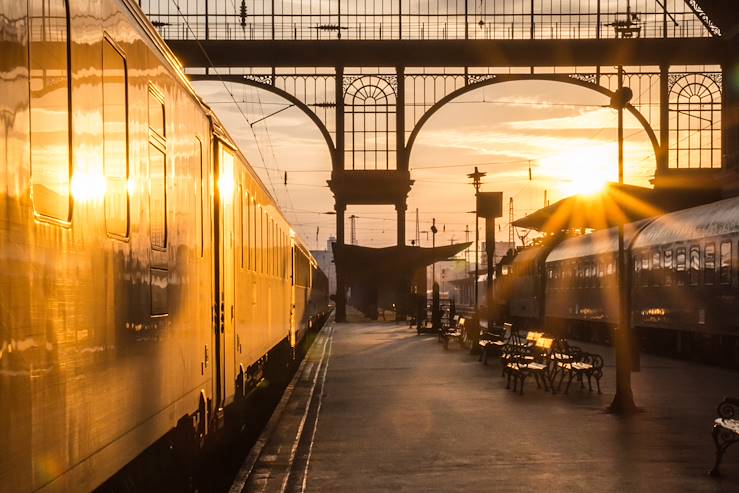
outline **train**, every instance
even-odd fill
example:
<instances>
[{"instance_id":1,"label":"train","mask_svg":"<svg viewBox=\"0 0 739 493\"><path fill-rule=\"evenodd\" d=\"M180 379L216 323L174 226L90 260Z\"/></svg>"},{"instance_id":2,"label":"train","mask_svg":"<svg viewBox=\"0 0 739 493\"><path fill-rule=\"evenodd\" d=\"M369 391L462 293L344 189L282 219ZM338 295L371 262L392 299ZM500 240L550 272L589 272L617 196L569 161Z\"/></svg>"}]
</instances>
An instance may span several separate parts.
<instances>
[{"instance_id":1,"label":"train","mask_svg":"<svg viewBox=\"0 0 739 493\"><path fill-rule=\"evenodd\" d=\"M638 221L624 225L624 243L630 322L641 350L734 367L739 366L739 280L737 269L739 262L739 196ZM614 227L568 238L562 233L548 236L538 243L517 253L505 268L506 275L501 275L496 300L503 314L525 326L546 327L554 331L597 342L609 342L618 319L619 307L618 282L618 229Z\"/></svg>"},{"instance_id":2,"label":"train","mask_svg":"<svg viewBox=\"0 0 739 493\"><path fill-rule=\"evenodd\" d=\"M321 324L329 312L328 281L260 179L212 111L195 93L178 61L134 0L75 2L68 0L0 0L0 162L0 489L7 493L93 490L163 437L177 437L171 442L199 448L240 414L233 411L265 377L292 364L308 330Z\"/></svg>"}]
</instances>

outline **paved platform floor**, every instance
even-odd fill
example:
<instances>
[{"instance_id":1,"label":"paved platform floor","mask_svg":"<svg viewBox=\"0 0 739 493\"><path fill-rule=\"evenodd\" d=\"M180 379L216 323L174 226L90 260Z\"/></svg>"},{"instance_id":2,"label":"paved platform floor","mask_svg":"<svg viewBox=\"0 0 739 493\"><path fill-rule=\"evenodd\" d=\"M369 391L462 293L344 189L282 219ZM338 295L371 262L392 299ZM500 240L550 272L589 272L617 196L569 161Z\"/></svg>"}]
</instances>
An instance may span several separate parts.
<instances>
[{"instance_id":1,"label":"paved platform floor","mask_svg":"<svg viewBox=\"0 0 739 493\"><path fill-rule=\"evenodd\" d=\"M593 346L607 359L602 396L575 388L569 395L553 395L537 389L533 379L527 380L523 397L506 390L497 361L486 366L454 343L446 351L434 336L418 336L404 325L390 323L338 324L324 330L309 355L293 396L287 401L282 417L276 416L272 436L256 464L254 477L246 483L244 491L295 491L330 492L400 491L417 492L456 491L545 492L739 492L739 444L728 451L722 471L724 478L716 480L705 475L715 457L710 432L716 405L725 394L739 395L739 373L651 356L642 357L642 371L633 375L634 394L644 413L625 419L603 412L613 394L615 379L611 349Z\"/></svg>"}]
</instances>

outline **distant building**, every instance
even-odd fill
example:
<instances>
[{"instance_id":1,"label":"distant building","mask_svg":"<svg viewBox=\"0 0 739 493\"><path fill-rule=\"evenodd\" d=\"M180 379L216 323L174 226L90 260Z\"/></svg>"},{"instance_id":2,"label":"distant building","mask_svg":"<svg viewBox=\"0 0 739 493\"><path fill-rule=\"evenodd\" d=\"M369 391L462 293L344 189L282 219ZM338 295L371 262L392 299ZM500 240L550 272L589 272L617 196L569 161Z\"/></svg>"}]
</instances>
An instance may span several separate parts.
<instances>
[{"instance_id":1,"label":"distant building","mask_svg":"<svg viewBox=\"0 0 739 493\"><path fill-rule=\"evenodd\" d=\"M513 245L506 241L496 241L495 246L495 261L496 263L505 256L509 249L513 247ZM482 240L481 244L480 261L480 269L486 269L487 263L486 242ZM469 261L474 262L474 253L473 256ZM470 270L474 270L474 266L472 266Z\"/></svg>"},{"instance_id":2,"label":"distant building","mask_svg":"<svg viewBox=\"0 0 739 493\"><path fill-rule=\"evenodd\" d=\"M332 236L328 238L325 250L314 250L310 252L316 259L320 267L327 276L329 283L329 294L336 294L336 269L333 256L332 244L337 240Z\"/></svg>"}]
</instances>

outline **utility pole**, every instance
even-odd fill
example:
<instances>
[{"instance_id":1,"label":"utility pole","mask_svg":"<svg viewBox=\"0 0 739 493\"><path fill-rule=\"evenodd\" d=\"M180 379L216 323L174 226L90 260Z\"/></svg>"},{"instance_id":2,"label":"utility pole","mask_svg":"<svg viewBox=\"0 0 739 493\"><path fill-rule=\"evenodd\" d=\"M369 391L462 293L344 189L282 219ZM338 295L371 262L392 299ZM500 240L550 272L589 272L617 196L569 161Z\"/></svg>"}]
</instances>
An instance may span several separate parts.
<instances>
[{"instance_id":1,"label":"utility pole","mask_svg":"<svg viewBox=\"0 0 739 493\"><path fill-rule=\"evenodd\" d=\"M356 233L356 215L351 215L350 218L350 227L351 232L350 234L351 238L351 242L352 246L357 244Z\"/></svg>"},{"instance_id":2,"label":"utility pole","mask_svg":"<svg viewBox=\"0 0 739 493\"><path fill-rule=\"evenodd\" d=\"M415 237L416 245L420 247L420 239L419 218L419 210L420 209L416 208L415 215L416 220L415 229Z\"/></svg>"},{"instance_id":3,"label":"utility pole","mask_svg":"<svg viewBox=\"0 0 739 493\"><path fill-rule=\"evenodd\" d=\"M484 172L480 172L476 165L473 172L466 176L474 181L472 183L475 189L475 222L476 220L475 229L475 261L474 284L474 302L475 314L477 317L477 313L479 305L479 291L477 279L478 279L479 259L479 214L477 200L481 184L481 179L487 174Z\"/></svg>"},{"instance_id":4,"label":"utility pole","mask_svg":"<svg viewBox=\"0 0 739 493\"><path fill-rule=\"evenodd\" d=\"M513 224L514 220L514 201L513 197L509 197L509 222L508 220L509 227L509 232L508 239L509 247L515 250L515 243L514 228Z\"/></svg>"}]
</instances>

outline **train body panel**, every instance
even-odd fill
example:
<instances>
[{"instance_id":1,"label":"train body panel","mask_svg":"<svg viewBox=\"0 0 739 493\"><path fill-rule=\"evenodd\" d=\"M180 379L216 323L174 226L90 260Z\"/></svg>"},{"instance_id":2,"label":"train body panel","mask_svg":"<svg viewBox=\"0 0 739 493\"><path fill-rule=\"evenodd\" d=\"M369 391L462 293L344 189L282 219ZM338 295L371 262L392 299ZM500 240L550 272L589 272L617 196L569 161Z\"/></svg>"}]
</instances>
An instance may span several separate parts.
<instances>
[{"instance_id":1,"label":"train body panel","mask_svg":"<svg viewBox=\"0 0 739 493\"><path fill-rule=\"evenodd\" d=\"M273 348L289 338L293 291L289 266L295 241L284 218L258 178L187 84L175 61L137 6L127 0L103 0L84 3L56 0L0 1L0 64L1 162L0 171L0 367L0 485L7 492L87 490L96 487L187 417L203 432L217 409L235 400L244 371L263 360ZM215 172L222 149L231 148L230 179L218 183ZM220 193L228 182L230 200ZM315 317L309 308L300 318Z\"/></svg>"}]
</instances>

